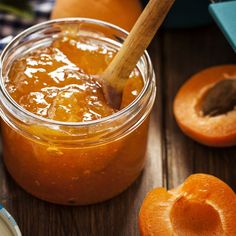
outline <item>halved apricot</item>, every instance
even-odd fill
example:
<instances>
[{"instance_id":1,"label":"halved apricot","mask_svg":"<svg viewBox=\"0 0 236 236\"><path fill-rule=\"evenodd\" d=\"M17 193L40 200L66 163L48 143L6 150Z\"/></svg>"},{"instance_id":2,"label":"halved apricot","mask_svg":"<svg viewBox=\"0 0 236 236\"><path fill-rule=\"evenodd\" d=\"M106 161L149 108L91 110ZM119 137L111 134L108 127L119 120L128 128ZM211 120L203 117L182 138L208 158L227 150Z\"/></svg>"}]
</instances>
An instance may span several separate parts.
<instances>
[{"instance_id":1,"label":"halved apricot","mask_svg":"<svg viewBox=\"0 0 236 236\"><path fill-rule=\"evenodd\" d=\"M236 235L236 196L232 189L225 183L219 179L213 176L205 174L194 174L187 178L184 183L175 189L168 191L163 188L158 188L151 191L146 197L141 207L139 218L139 227L142 236L223 236L232 236Z\"/></svg>"},{"instance_id":2,"label":"halved apricot","mask_svg":"<svg viewBox=\"0 0 236 236\"><path fill-rule=\"evenodd\" d=\"M235 88L230 85L234 93L234 98L228 94L229 90L223 85L222 81L226 82L235 81L236 77L236 65L223 65L206 69L192 76L179 90L175 98L173 107L176 120L180 128L186 135L199 142L206 145L219 147L236 145L236 111L234 107L236 99L235 95L236 93L236 86ZM209 101L217 106L217 104L221 106L221 110L223 111L225 104L220 104L223 99L225 100L226 96L230 98L225 102L228 103L230 99L234 103L231 111L217 112L210 114L204 114L203 109L204 108L209 105ZM210 100L208 97L209 93L211 95Z\"/></svg>"}]
</instances>

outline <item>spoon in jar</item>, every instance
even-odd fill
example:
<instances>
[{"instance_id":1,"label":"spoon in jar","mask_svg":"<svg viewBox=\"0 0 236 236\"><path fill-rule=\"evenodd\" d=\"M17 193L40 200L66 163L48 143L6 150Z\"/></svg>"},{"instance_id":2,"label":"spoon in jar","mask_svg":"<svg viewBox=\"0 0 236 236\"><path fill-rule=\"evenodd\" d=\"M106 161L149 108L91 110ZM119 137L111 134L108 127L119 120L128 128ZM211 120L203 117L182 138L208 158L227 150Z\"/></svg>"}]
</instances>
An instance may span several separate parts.
<instances>
[{"instance_id":1,"label":"spoon in jar","mask_svg":"<svg viewBox=\"0 0 236 236\"><path fill-rule=\"evenodd\" d=\"M114 58L105 70L100 77L102 85L104 96L107 102L112 108L119 109L121 103L123 90L127 80L129 76L135 67L138 61L150 43L155 34L161 25L164 19L171 7L175 0L149 0L149 2L133 27L127 38L124 42L122 46Z\"/></svg>"}]
</instances>

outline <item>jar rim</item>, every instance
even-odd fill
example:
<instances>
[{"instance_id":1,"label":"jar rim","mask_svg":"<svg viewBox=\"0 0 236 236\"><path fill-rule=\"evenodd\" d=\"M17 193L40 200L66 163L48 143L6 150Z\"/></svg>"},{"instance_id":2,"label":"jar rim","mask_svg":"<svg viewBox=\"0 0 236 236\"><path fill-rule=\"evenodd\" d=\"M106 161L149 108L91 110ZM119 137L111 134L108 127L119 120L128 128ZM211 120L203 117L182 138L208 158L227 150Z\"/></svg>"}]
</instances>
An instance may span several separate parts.
<instances>
[{"instance_id":1,"label":"jar rim","mask_svg":"<svg viewBox=\"0 0 236 236\"><path fill-rule=\"evenodd\" d=\"M111 120L113 121L122 117L126 114L131 110L137 106L140 101L144 97L152 83L152 79L153 73L153 67L149 56L146 50L139 60L144 59L147 70L147 77L148 79L141 91L135 99L129 104L125 107L111 115L95 120L90 121L72 122L68 122L49 119L35 114L25 109L21 106L13 99L9 93L6 88L3 80L3 76L2 65L4 61L5 55L14 43L27 36L49 25L57 23L74 23L78 22L83 23L83 22L87 23L91 23L106 27L111 28L118 31L123 33L127 38L128 32L120 27L110 23L103 21L90 18L75 17L71 18L64 18L49 20L35 25L30 27L19 34L12 39L3 50L0 56L0 67L1 71L0 76L0 90L9 103L16 109L21 112L23 116L32 118L37 121L43 122L49 125L58 125L68 127L75 127L90 126L108 122Z\"/></svg>"}]
</instances>

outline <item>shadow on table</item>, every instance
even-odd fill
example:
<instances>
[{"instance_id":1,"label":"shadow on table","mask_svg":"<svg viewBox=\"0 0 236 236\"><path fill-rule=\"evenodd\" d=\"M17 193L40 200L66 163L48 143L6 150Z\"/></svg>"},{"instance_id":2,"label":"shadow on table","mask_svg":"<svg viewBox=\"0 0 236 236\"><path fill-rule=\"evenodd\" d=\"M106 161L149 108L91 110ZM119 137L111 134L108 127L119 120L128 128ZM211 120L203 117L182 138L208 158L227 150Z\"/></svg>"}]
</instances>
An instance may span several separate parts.
<instances>
[{"instance_id":1,"label":"shadow on table","mask_svg":"<svg viewBox=\"0 0 236 236\"><path fill-rule=\"evenodd\" d=\"M209 147L198 144L196 144L195 147L194 171L194 172L198 172L212 174L226 182L228 184L236 191L236 181L235 177L236 161L236 147L221 148L217 148Z\"/></svg>"}]
</instances>

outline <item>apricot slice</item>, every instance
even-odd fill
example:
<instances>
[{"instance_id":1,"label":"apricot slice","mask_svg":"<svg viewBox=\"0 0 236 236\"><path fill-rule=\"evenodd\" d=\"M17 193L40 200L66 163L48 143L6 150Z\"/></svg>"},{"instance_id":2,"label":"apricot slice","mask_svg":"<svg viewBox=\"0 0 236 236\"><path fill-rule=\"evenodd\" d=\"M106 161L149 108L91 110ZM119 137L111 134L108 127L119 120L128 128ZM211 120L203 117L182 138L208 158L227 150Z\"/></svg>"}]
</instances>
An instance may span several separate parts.
<instances>
[{"instance_id":1,"label":"apricot slice","mask_svg":"<svg viewBox=\"0 0 236 236\"><path fill-rule=\"evenodd\" d=\"M229 103L229 102L226 98L227 95L233 102L233 96L229 95L229 91L226 87L231 85L228 83L219 83L225 80L232 80L236 79L236 65L223 65L206 69L192 76L179 90L175 98L173 107L174 111L174 115L179 126L186 135L199 142L206 145L218 147L231 146L236 144L236 111L232 105L232 104L226 104L232 106L232 110L226 110L223 112L216 111L214 115L208 114L204 114L203 109L207 110L204 105L208 105L209 101L220 105L222 99ZM236 88L232 88L232 89L236 95ZM215 93L211 93L213 89L215 89ZM227 107L223 103L221 105ZM224 107L220 108L224 111ZM208 95L211 95L210 100ZM236 97L234 101L235 104Z\"/></svg>"},{"instance_id":2,"label":"apricot slice","mask_svg":"<svg viewBox=\"0 0 236 236\"><path fill-rule=\"evenodd\" d=\"M236 196L232 189L225 183L219 179L213 176L205 174L194 174L187 178L182 185L169 191L163 188L158 188L151 191L145 198L140 210L139 219L139 227L142 236L231 236L236 235Z\"/></svg>"}]
</instances>

